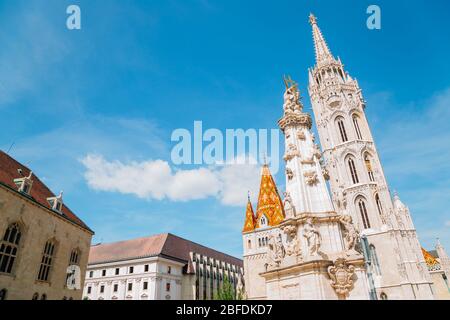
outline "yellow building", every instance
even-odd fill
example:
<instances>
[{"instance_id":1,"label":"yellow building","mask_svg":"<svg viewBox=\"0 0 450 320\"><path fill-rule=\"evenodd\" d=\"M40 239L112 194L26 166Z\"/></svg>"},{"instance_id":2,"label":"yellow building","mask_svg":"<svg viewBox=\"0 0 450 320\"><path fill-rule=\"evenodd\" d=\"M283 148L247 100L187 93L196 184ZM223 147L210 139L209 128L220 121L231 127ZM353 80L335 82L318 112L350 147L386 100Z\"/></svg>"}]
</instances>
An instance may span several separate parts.
<instances>
[{"instance_id":1,"label":"yellow building","mask_svg":"<svg viewBox=\"0 0 450 320\"><path fill-rule=\"evenodd\" d=\"M62 195L56 196L27 168L0 150L0 300L41 300L82 299L82 287L86 270L91 240L93 233L63 202Z\"/></svg>"}]
</instances>

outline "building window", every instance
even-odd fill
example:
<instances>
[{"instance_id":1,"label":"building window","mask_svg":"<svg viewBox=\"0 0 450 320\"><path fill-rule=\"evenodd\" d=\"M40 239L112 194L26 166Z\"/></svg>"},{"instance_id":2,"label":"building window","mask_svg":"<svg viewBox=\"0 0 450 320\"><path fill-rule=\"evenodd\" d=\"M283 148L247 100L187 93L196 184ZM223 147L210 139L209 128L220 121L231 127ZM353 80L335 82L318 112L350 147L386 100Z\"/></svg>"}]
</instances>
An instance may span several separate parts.
<instances>
[{"instance_id":1,"label":"building window","mask_svg":"<svg viewBox=\"0 0 450 320\"><path fill-rule=\"evenodd\" d=\"M339 118L337 121L338 126L340 134L341 140L343 143L348 141L348 137L345 129L344 120L343 118Z\"/></svg>"},{"instance_id":2,"label":"building window","mask_svg":"<svg viewBox=\"0 0 450 320\"><path fill-rule=\"evenodd\" d=\"M148 282L146 281L144 282L143 283L143 290L147 290L148 288Z\"/></svg>"},{"instance_id":3,"label":"building window","mask_svg":"<svg viewBox=\"0 0 450 320\"><path fill-rule=\"evenodd\" d=\"M348 161L348 163L352 179L353 183L355 184L359 183L359 180L354 161L351 157Z\"/></svg>"},{"instance_id":4,"label":"building window","mask_svg":"<svg viewBox=\"0 0 450 320\"><path fill-rule=\"evenodd\" d=\"M69 263L71 265L79 265L80 253L81 252L77 249L73 249L70 256Z\"/></svg>"},{"instance_id":5,"label":"building window","mask_svg":"<svg viewBox=\"0 0 450 320\"><path fill-rule=\"evenodd\" d=\"M267 219L264 214L260 219L260 223L261 227L266 227L267 225Z\"/></svg>"},{"instance_id":6,"label":"building window","mask_svg":"<svg viewBox=\"0 0 450 320\"><path fill-rule=\"evenodd\" d=\"M0 301L5 300L6 300L7 290L8 289L3 289L1 290L0 291Z\"/></svg>"},{"instance_id":7,"label":"building window","mask_svg":"<svg viewBox=\"0 0 450 320\"><path fill-rule=\"evenodd\" d=\"M172 272L171 266L168 266L167 273L169 274L173 273Z\"/></svg>"},{"instance_id":8,"label":"building window","mask_svg":"<svg viewBox=\"0 0 450 320\"><path fill-rule=\"evenodd\" d=\"M55 249L55 245L54 241L50 240L45 245L40 267L38 275L38 280L41 281L48 282L53 262L53 257Z\"/></svg>"},{"instance_id":9,"label":"building window","mask_svg":"<svg viewBox=\"0 0 450 320\"><path fill-rule=\"evenodd\" d=\"M353 123L355 128L356 134L358 139L361 140L363 139L362 136L359 125L358 116L354 115L353 118Z\"/></svg>"},{"instance_id":10,"label":"building window","mask_svg":"<svg viewBox=\"0 0 450 320\"><path fill-rule=\"evenodd\" d=\"M116 268L115 271L115 275L119 275L120 273L120 268Z\"/></svg>"},{"instance_id":11,"label":"building window","mask_svg":"<svg viewBox=\"0 0 450 320\"><path fill-rule=\"evenodd\" d=\"M171 288L171 283L167 282L166 285L166 291L169 292L170 292ZM203 282L206 283L206 281Z\"/></svg>"},{"instance_id":12,"label":"building window","mask_svg":"<svg viewBox=\"0 0 450 320\"><path fill-rule=\"evenodd\" d=\"M364 159L366 167L370 181L375 181L373 172L372 168L371 161L368 155L365 155Z\"/></svg>"},{"instance_id":13,"label":"building window","mask_svg":"<svg viewBox=\"0 0 450 320\"><path fill-rule=\"evenodd\" d=\"M252 245L251 240L248 240L247 247L248 245L248 249L252 249Z\"/></svg>"},{"instance_id":14,"label":"building window","mask_svg":"<svg viewBox=\"0 0 450 320\"><path fill-rule=\"evenodd\" d=\"M148 272L149 270L149 265L148 264L144 266L144 272Z\"/></svg>"},{"instance_id":15,"label":"building window","mask_svg":"<svg viewBox=\"0 0 450 320\"><path fill-rule=\"evenodd\" d=\"M105 287L106 286L102 285L100 287L100 293L104 293Z\"/></svg>"},{"instance_id":16,"label":"building window","mask_svg":"<svg viewBox=\"0 0 450 320\"><path fill-rule=\"evenodd\" d=\"M38 300L39 298L39 294L38 293L34 293L32 297L32 300Z\"/></svg>"},{"instance_id":17,"label":"building window","mask_svg":"<svg viewBox=\"0 0 450 320\"><path fill-rule=\"evenodd\" d=\"M106 275L106 270L102 270L102 277L105 277Z\"/></svg>"},{"instance_id":18,"label":"building window","mask_svg":"<svg viewBox=\"0 0 450 320\"><path fill-rule=\"evenodd\" d=\"M18 253L20 240L21 238L21 233L19 225L16 222L8 227L0 244L0 273L12 273L14 263L16 259Z\"/></svg>"},{"instance_id":19,"label":"building window","mask_svg":"<svg viewBox=\"0 0 450 320\"><path fill-rule=\"evenodd\" d=\"M118 292L118 284L114 284L113 288L113 292Z\"/></svg>"},{"instance_id":20,"label":"building window","mask_svg":"<svg viewBox=\"0 0 450 320\"><path fill-rule=\"evenodd\" d=\"M388 300L388 297L386 293L382 292L380 295L381 300Z\"/></svg>"},{"instance_id":21,"label":"building window","mask_svg":"<svg viewBox=\"0 0 450 320\"><path fill-rule=\"evenodd\" d=\"M47 300L47 296L45 293L43 295L42 293L41 300Z\"/></svg>"},{"instance_id":22,"label":"building window","mask_svg":"<svg viewBox=\"0 0 450 320\"><path fill-rule=\"evenodd\" d=\"M381 275L381 270L378 258L375 247L374 245L370 245L370 258L374 272L377 275Z\"/></svg>"},{"instance_id":23,"label":"building window","mask_svg":"<svg viewBox=\"0 0 450 320\"><path fill-rule=\"evenodd\" d=\"M134 273L134 267L132 266L130 267L129 268L129 273L132 274Z\"/></svg>"},{"instance_id":24,"label":"building window","mask_svg":"<svg viewBox=\"0 0 450 320\"><path fill-rule=\"evenodd\" d=\"M92 278L93 278L93 276L94 272L92 271L89 272L89 277Z\"/></svg>"},{"instance_id":25,"label":"building window","mask_svg":"<svg viewBox=\"0 0 450 320\"><path fill-rule=\"evenodd\" d=\"M88 287L87 289L87 293L90 294L91 294L92 290L92 287Z\"/></svg>"},{"instance_id":26,"label":"building window","mask_svg":"<svg viewBox=\"0 0 450 320\"><path fill-rule=\"evenodd\" d=\"M380 198L378 194L376 194L375 197L376 202L377 206L378 212L380 215L381 217L383 214L383 209L381 203Z\"/></svg>"},{"instance_id":27,"label":"building window","mask_svg":"<svg viewBox=\"0 0 450 320\"><path fill-rule=\"evenodd\" d=\"M361 199L358 201L358 205L359 209L362 219L364 228L367 229L371 227L370 225L370 221L369 220L366 206L365 202Z\"/></svg>"},{"instance_id":28,"label":"building window","mask_svg":"<svg viewBox=\"0 0 450 320\"><path fill-rule=\"evenodd\" d=\"M132 291L133 287L133 284L132 283L128 283L128 291Z\"/></svg>"}]
</instances>

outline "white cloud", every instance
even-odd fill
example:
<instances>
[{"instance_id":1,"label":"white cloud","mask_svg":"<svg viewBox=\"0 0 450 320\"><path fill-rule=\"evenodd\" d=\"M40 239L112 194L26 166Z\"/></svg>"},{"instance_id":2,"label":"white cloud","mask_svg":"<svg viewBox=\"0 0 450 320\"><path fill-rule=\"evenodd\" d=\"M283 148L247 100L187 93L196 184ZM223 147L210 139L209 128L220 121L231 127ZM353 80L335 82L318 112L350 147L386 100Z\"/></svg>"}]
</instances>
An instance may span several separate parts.
<instances>
[{"instance_id":1,"label":"white cloud","mask_svg":"<svg viewBox=\"0 0 450 320\"><path fill-rule=\"evenodd\" d=\"M450 227L450 220L447 220L445 223L446 228L447 227Z\"/></svg>"},{"instance_id":2,"label":"white cloud","mask_svg":"<svg viewBox=\"0 0 450 320\"><path fill-rule=\"evenodd\" d=\"M180 201L198 200L213 197L217 198L222 204L230 206L240 206L245 205L247 190L256 195L260 177L259 166L251 164L226 164L222 166L218 166L188 170L173 170L167 161L157 160L125 163L118 161L106 161L103 156L89 154L81 160L86 169L85 178L90 188L100 191L117 192L124 194L131 194L144 199Z\"/></svg>"}]
</instances>

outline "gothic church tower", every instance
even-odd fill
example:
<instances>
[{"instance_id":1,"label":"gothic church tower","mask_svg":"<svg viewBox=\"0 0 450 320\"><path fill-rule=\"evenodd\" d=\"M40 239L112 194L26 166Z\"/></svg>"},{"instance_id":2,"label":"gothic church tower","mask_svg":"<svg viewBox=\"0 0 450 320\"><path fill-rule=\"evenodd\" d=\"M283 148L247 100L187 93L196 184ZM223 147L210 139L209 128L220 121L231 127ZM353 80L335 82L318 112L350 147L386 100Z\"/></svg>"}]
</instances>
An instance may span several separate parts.
<instances>
[{"instance_id":1,"label":"gothic church tower","mask_svg":"<svg viewBox=\"0 0 450 320\"><path fill-rule=\"evenodd\" d=\"M309 92L324 158L324 169L329 177L329 183L333 199L335 210L342 215L351 215L358 231L367 237L370 247L371 267L368 271L372 273L378 298L397 299L432 299L433 295L430 276L426 270L426 265L421 252L421 247L408 209L396 195L392 200L383 170L365 113L366 104L357 81L346 72L341 61L333 56L318 26L316 18L311 14L310 21L312 27L315 50L316 64L309 72Z\"/></svg>"}]
</instances>

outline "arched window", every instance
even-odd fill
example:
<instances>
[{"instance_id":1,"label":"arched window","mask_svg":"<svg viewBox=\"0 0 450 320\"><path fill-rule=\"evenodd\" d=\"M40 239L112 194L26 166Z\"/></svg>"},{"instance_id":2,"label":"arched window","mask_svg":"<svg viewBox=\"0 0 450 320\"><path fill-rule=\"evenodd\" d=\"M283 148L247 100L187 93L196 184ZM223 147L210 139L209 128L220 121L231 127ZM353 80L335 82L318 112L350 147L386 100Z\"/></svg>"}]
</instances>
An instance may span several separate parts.
<instances>
[{"instance_id":1,"label":"arched window","mask_svg":"<svg viewBox=\"0 0 450 320\"><path fill-rule=\"evenodd\" d=\"M46 294L42 294L41 299L42 300L47 300L47 295Z\"/></svg>"},{"instance_id":2,"label":"arched window","mask_svg":"<svg viewBox=\"0 0 450 320\"><path fill-rule=\"evenodd\" d=\"M54 241L50 240L45 244L44 250L42 256L41 263L38 275L38 280L41 281L47 282L49 279L49 277L51 270L53 262L53 258L55 250L55 245ZM45 300L43 299L41 298L41 300Z\"/></svg>"},{"instance_id":3,"label":"arched window","mask_svg":"<svg viewBox=\"0 0 450 320\"><path fill-rule=\"evenodd\" d=\"M251 240L248 240L248 249L252 249L252 245Z\"/></svg>"},{"instance_id":4,"label":"arched window","mask_svg":"<svg viewBox=\"0 0 450 320\"><path fill-rule=\"evenodd\" d=\"M344 121L345 120L341 117L337 119L337 123L341 139L341 142L347 142L348 140L347 134L345 128Z\"/></svg>"},{"instance_id":5,"label":"arched window","mask_svg":"<svg viewBox=\"0 0 450 320\"><path fill-rule=\"evenodd\" d=\"M260 223L261 227L263 227L267 226L267 218L263 215L260 219Z\"/></svg>"},{"instance_id":6,"label":"arched window","mask_svg":"<svg viewBox=\"0 0 450 320\"><path fill-rule=\"evenodd\" d=\"M376 194L375 197L376 202L378 211L381 217L383 214L383 209L381 203L380 198L378 194Z\"/></svg>"},{"instance_id":7,"label":"arched window","mask_svg":"<svg viewBox=\"0 0 450 320\"><path fill-rule=\"evenodd\" d=\"M39 298L39 294L38 293L34 293L32 299L33 300L38 300Z\"/></svg>"},{"instance_id":8,"label":"arched window","mask_svg":"<svg viewBox=\"0 0 450 320\"><path fill-rule=\"evenodd\" d=\"M380 295L381 300L388 300L388 297L386 293L382 292Z\"/></svg>"},{"instance_id":9,"label":"arched window","mask_svg":"<svg viewBox=\"0 0 450 320\"><path fill-rule=\"evenodd\" d=\"M374 245L370 245L370 259L372 263L373 270L376 275L381 275L381 270L378 258L375 247Z\"/></svg>"},{"instance_id":10,"label":"arched window","mask_svg":"<svg viewBox=\"0 0 450 320\"><path fill-rule=\"evenodd\" d=\"M364 159L366 167L370 181L374 182L375 181L373 172L371 162L370 157L367 153L364 157Z\"/></svg>"},{"instance_id":11,"label":"arched window","mask_svg":"<svg viewBox=\"0 0 450 320\"><path fill-rule=\"evenodd\" d=\"M359 209L362 219L364 228L367 229L371 227L370 224L367 211L366 204L364 200L360 199L358 202L358 205Z\"/></svg>"},{"instance_id":12,"label":"arched window","mask_svg":"<svg viewBox=\"0 0 450 320\"><path fill-rule=\"evenodd\" d=\"M6 300L7 290L8 289L3 289L1 290L0 291L0 301L5 300Z\"/></svg>"},{"instance_id":13,"label":"arched window","mask_svg":"<svg viewBox=\"0 0 450 320\"><path fill-rule=\"evenodd\" d=\"M0 273L12 273L14 263L17 257L21 235L20 227L17 223L13 223L8 227L0 244Z\"/></svg>"},{"instance_id":14,"label":"arched window","mask_svg":"<svg viewBox=\"0 0 450 320\"><path fill-rule=\"evenodd\" d=\"M70 258L69 261L69 265L79 265L80 254L80 250L76 249L73 249L71 252Z\"/></svg>"},{"instance_id":15,"label":"arched window","mask_svg":"<svg viewBox=\"0 0 450 320\"><path fill-rule=\"evenodd\" d=\"M358 139L360 140L364 139L362 137L361 131L359 125L359 117L357 115L353 115L353 122L356 133Z\"/></svg>"},{"instance_id":16,"label":"arched window","mask_svg":"<svg viewBox=\"0 0 450 320\"><path fill-rule=\"evenodd\" d=\"M355 184L359 183L359 180L354 161L351 157L348 161L349 168L353 183Z\"/></svg>"},{"instance_id":17,"label":"arched window","mask_svg":"<svg viewBox=\"0 0 450 320\"><path fill-rule=\"evenodd\" d=\"M262 242L260 237L258 240L258 243L259 247L262 247Z\"/></svg>"}]
</instances>

